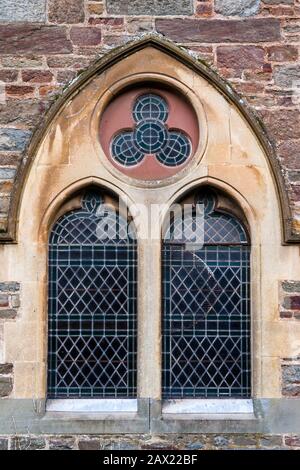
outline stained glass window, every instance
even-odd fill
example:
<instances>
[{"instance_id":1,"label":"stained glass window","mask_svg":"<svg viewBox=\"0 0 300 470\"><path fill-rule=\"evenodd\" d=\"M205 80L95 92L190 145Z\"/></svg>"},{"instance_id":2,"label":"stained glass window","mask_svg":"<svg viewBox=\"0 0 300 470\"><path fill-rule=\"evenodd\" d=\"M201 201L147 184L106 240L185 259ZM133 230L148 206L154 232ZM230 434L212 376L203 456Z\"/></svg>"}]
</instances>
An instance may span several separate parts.
<instances>
[{"instance_id":1,"label":"stained glass window","mask_svg":"<svg viewBox=\"0 0 300 470\"><path fill-rule=\"evenodd\" d=\"M178 216L170 225L163 246L163 370L162 377L164 398L204 398L249 397L251 393L250 326L250 248L246 232L241 222L231 215L215 211L215 201L212 193L200 201L204 204L204 220L196 217L196 209L185 222L187 232L182 233L182 215ZM198 238L203 240L203 245L194 244L184 235L194 231L202 232Z\"/></svg>"},{"instance_id":2,"label":"stained glass window","mask_svg":"<svg viewBox=\"0 0 300 470\"><path fill-rule=\"evenodd\" d=\"M166 166L172 167L181 165L187 160L191 153L192 149L190 138L182 131L175 129L169 129L166 124L169 114L169 110L168 105L165 99L158 95L149 93L138 97L133 106L132 115L135 122L135 127L131 131L123 130L114 136L111 145L111 153L114 160L119 163L125 166L132 166L138 164L144 159L146 155L153 155L162 164Z\"/></svg>"},{"instance_id":3,"label":"stained glass window","mask_svg":"<svg viewBox=\"0 0 300 470\"><path fill-rule=\"evenodd\" d=\"M136 242L128 222L105 204L102 194L91 190L83 197L81 209L74 210L61 217L54 226L49 240L49 339L48 396L52 398L72 398L136 397L136 391L136 265Z\"/></svg>"}]
</instances>

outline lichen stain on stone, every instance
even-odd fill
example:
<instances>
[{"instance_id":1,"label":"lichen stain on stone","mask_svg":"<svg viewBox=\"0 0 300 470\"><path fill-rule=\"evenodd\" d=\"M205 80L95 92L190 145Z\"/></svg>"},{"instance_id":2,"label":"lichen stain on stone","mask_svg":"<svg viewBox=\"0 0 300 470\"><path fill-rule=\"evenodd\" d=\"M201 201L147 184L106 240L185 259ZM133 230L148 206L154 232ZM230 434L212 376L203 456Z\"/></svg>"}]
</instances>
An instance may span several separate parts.
<instances>
[{"instance_id":1,"label":"lichen stain on stone","mask_svg":"<svg viewBox=\"0 0 300 470\"><path fill-rule=\"evenodd\" d=\"M263 186L265 185L264 178L262 174L259 169L255 166L251 164L250 165L246 165L248 169L252 172L255 177L256 180L259 186Z\"/></svg>"}]
</instances>

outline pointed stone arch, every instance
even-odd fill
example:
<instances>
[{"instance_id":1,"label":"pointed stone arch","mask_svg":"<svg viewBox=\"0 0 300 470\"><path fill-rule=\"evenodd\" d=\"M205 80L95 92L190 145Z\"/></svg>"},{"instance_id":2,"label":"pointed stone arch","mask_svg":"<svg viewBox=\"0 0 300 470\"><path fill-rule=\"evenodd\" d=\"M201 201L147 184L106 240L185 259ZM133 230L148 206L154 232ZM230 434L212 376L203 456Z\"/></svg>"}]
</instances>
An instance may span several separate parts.
<instances>
[{"instance_id":1,"label":"pointed stone arch","mask_svg":"<svg viewBox=\"0 0 300 470\"><path fill-rule=\"evenodd\" d=\"M283 244L300 242L300 234L294 233L292 223L292 213L282 171L273 146L262 123L252 111L239 94L235 92L231 85L223 79L214 71L203 62L195 58L184 49L157 35L150 34L119 47L108 53L85 71L67 88L51 107L41 124L34 134L27 150L27 155L17 173L9 211L8 225L7 232L0 234L0 242L13 243L17 241L17 232L20 204L31 166L42 142L56 116L67 106L69 102L85 88L95 77L103 74L116 64L135 53L149 47L163 52L188 68L203 78L219 92L229 103L233 104L245 120L255 136L266 158L274 183L281 215L281 227Z\"/></svg>"}]
</instances>

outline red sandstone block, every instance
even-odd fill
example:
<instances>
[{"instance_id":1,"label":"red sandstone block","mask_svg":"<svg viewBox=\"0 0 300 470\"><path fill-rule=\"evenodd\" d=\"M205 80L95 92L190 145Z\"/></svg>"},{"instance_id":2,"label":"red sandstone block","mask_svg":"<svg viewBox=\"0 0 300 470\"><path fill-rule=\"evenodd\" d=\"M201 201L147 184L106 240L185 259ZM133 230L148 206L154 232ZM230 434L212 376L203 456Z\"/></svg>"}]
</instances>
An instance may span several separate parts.
<instances>
[{"instance_id":1,"label":"red sandstone block","mask_svg":"<svg viewBox=\"0 0 300 470\"><path fill-rule=\"evenodd\" d=\"M72 45L67 36L67 31L65 27L59 26L47 26L38 24L11 24L7 25L0 25L0 54L16 54L20 55L28 53L33 54L59 54L72 52Z\"/></svg>"},{"instance_id":2,"label":"red sandstone block","mask_svg":"<svg viewBox=\"0 0 300 470\"><path fill-rule=\"evenodd\" d=\"M285 439L285 443L287 446L294 447L300 447L300 435L295 435L291 436L286 436Z\"/></svg>"},{"instance_id":3,"label":"red sandstone block","mask_svg":"<svg viewBox=\"0 0 300 470\"><path fill-rule=\"evenodd\" d=\"M33 70L24 70L26 71L22 71L22 78L24 82L39 83L47 83L51 82L53 78L53 74L49 71Z\"/></svg>"},{"instance_id":4,"label":"red sandstone block","mask_svg":"<svg viewBox=\"0 0 300 470\"><path fill-rule=\"evenodd\" d=\"M18 71L14 70L0 70L0 81L3 82L13 82L17 81L18 77Z\"/></svg>"},{"instance_id":5,"label":"red sandstone block","mask_svg":"<svg viewBox=\"0 0 300 470\"><path fill-rule=\"evenodd\" d=\"M232 43L236 42L247 43L258 43L263 42L276 41L281 39L280 20L276 18L263 18L236 20L213 19L209 20L201 19L162 19L158 18L155 23L157 31L162 34L173 40L183 42L196 42L218 43L223 42Z\"/></svg>"},{"instance_id":6,"label":"red sandstone block","mask_svg":"<svg viewBox=\"0 0 300 470\"><path fill-rule=\"evenodd\" d=\"M89 23L92 24L99 24L113 26L120 26L124 24L124 19L122 18L116 17L118 18L109 17L105 17L107 18L90 18Z\"/></svg>"},{"instance_id":7,"label":"red sandstone block","mask_svg":"<svg viewBox=\"0 0 300 470\"><path fill-rule=\"evenodd\" d=\"M268 56L269 60L275 61L278 62L284 62L293 61L297 60L298 56L298 48L294 46L290 45L276 45L268 48Z\"/></svg>"},{"instance_id":8,"label":"red sandstone block","mask_svg":"<svg viewBox=\"0 0 300 470\"><path fill-rule=\"evenodd\" d=\"M280 112L277 108L273 110L261 110L260 113L266 127L269 132L271 137L279 140L300 139L300 114L298 109L281 109ZM299 166L299 160L298 163Z\"/></svg>"},{"instance_id":9,"label":"red sandstone block","mask_svg":"<svg viewBox=\"0 0 300 470\"><path fill-rule=\"evenodd\" d=\"M196 7L196 16L203 17L207 17L211 16L213 12L212 6L213 5L207 2L208 3L199 3Z\"/></svg>"},{"instance_id":10,"label":"red sandstone block","mask_svg":"<svg viewBox=\"0 0 300 470\"><path fill-rule=\"evenodd\" d=\"M99 28L95 27L83 28L85 27L73 27L71 28L70 37L71 39L74 44L80 46L95 46L100 44L101 42L101 31Z\"/></svg>"},{"instance_id":11,"label":"red sandstone block","mask_svg":"<svg viewBox=\"0 0 300 470\"><path fill-rule=\"evenodd\" d=\"M9 85L5 88L7 96L11 98L17 98L21 99L30 98L34 97L34 94L35 88L31 86L13 85Z\"/></svg>"},{"instance_id":12,"label":"red sandstone block","mask_svg":"<svg viewBox=\"0 0 300 470\"><path fill-rule=\"evenodd\" d=\"M82 23L85 17L84 8L84 0L48 0L48 18L50 22L55 23L62 23L71 24Z\"/></svg>"},{"instance_id":13,"label":"red sandstone block","mask_svg":"<svg viewBox=\"0 0 300 470\"><path fill-rule=\"evenodd\" d=\"M263 67L265 59L265 52L263 48L258 46L219 46L216 51L217 57L217 66L222 67L237 69L260 69Z\"/></svg>"},{"instance_id":14,"label":"red sandstone block","mask_svg":"<svg viewBox=\"0 0 300 470\"><path fill-rule=\"evenodd\" d=\"M39 87L39 93L40 97L46 97L53 94L59 90L59 88L58 86L50 85L46 85Z\"/></svg>"}]
</instances>

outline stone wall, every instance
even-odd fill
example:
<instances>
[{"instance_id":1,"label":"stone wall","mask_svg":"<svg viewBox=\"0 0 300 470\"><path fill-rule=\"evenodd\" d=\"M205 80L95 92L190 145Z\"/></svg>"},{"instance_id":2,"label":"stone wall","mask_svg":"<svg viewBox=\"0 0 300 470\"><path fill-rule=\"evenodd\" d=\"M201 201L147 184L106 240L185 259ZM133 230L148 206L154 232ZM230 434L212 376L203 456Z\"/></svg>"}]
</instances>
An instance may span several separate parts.
<instances>
[{"instance_id":1,"label":"stone wall","mask_svg":"<svg viewBox=\"0 0 300 470\"><path fill-rule=\"evenodd\" d=\"M8 397L11 393L13 389L13 364L9 363L3 363L4 354L3 353L3 327L5 321L14 321L17 317L20 304L20 287L19 283L13 282L0 282L0 398ZM1 450L1 443L0 448Z\"/></svg>"},{"instance_id":2,"label":"stone wall","mask_svg":"<svg viewBox=\"0 0 300 470\"><path fill-rule=\"evenodd\" d=\"M300 115L295 92L300 75L299 56L300 26L300 0L209 0L205 1L189 0L180 1L172 0L113 0L99 1L77 0L0 0L0 231L5 232L12 188L17 170L26 157L26 148L34 131L48 108L55 98L74 77L111 48L145 32L157 32L188 48L212 66L239 91L262 118L277 149L277 154L282 166L294 211L295 229L300 231L300 173Z\"/></svg>"},{"instance_id":3,"label":"stone wall","mask_svg":"<svg viewBox=\"0 0 300 470\"><path fill-rule=\"evenodd\" d=\"M227 449L238 450L245 449L249 450L262 449L270 450L273 449L280 449L293 450L300 449L300 435L272 435L238 434L232 435L226 434L178 435L132 435L114 436L104 435L100 437L96 436L87 436L83 435L75 436L68 435L62 436L53 436L47 435L43 436L29 435L11 436L13 437L0 436L0 450L114 450L164 450L168 451L177 450L188 450L192 451L207 450L218 450Z\"/></svg>"}]
</instances>

